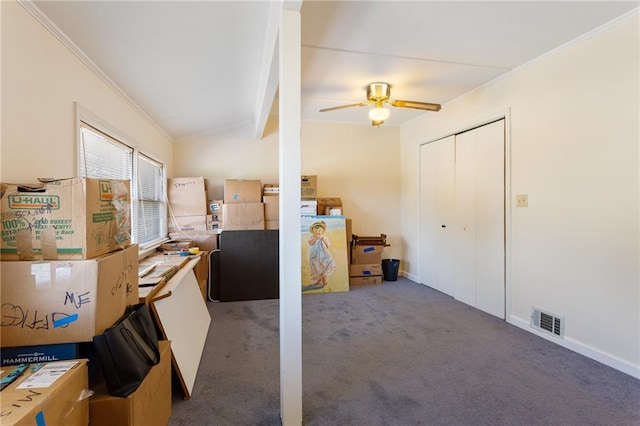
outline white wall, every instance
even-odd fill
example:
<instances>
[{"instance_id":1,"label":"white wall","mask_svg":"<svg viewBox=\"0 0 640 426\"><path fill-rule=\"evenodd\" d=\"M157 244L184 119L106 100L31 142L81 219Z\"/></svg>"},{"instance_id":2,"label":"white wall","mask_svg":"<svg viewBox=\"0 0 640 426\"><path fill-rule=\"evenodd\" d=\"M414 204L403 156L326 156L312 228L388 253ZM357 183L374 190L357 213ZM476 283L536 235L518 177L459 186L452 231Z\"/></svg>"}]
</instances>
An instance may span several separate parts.
<instances>
[{"instance_id":1,"label":"white wall","mask_svg":"<svg viewBox=\"0 0 640 426\"><path fill-rule=\"evenodd\" d=\"M383 257L403 258L404 243L400 236L399 214L400 196L400 128L387 126L375 127L351 124L341 124L321 122L303 122L301 132L302 155L301 166L303 174L318 176L318 196L323 197L341 197L345 215L352 220L354 233L358 235L387 235L387 241L392 245L384 250ZM259 179L266 183L278 183L278 146L277 121L269 119L263 140L240 139L229 136L205 136L175 143L174 154L175 176L203 176L208 179L210 199L222 199L224 179Z\"/></svg>"},{"instance_id":2,"label":"white wall","mask_svg":"<svg viewBox=\"0 0 640 426\"><path fill-rule=\"evenodd\" d=\"M478 123L487 118L510 112L510 170L507 206L510 219L508 262L508 320L527 329L532 306L566 318L565 340L560 343L640 378L639 171L639 27L637 13L525 66L481 88L444 105L440 112L423 116L402 128L402 234L407 243L408 275L417 279L417 259L419 247L417 239L418 145ZM515 194L529 194L529 208L515 208Z\"/></svg>"},{"instance_id":3,"label":"white wall","mask_svg":"<svg viewBox=\"0 0 640 426\"><path fill-rule=\"evenodd\" d=\"M235 137L227 131L224 135L206 135L183 140L174 144L173 154L174 160L174 177L201 176L207 178L209 199L223 199L224 179L260 179L264 183L278 183L278 142L277 123L268 120L263 139L258 140Z\"/></svg>"},{"instance_id":4,"label":"white wall","mask_svg":"<svg viewBox=\"0 0 640 426\"><path fill-rule=\"evenodd\" d=\"M13 1L2 1L1 33L2 39L2 81L1 180L7 182L35 182L38 177L50 177L63 178L77 175L77 159L76 137L77 131L75 102L90 111L149 154L165 162L169 170L171 166L172 147L170 139L152 124L135 108L106 84L19 4Z\"/></svg>"}]
</instances>

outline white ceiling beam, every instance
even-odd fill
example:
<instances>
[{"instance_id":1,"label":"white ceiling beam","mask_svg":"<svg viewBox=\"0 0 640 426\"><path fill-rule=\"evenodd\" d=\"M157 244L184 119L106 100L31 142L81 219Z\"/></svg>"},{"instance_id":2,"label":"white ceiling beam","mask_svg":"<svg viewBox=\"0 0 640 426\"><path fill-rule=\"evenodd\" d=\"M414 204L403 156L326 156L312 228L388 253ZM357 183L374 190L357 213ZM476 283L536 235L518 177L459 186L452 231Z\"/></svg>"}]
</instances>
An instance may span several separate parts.
<instances>
[{"instance_id":1,"label":"white ceiling beam","mask_svg":"<svg viewBox=\"0 0 640 426\"><path fill-rule=\"evenodd\" d=\"M279 76L278 72L278 36L282 13L284 5L282 0L270 2L269 13L266 32L258 85L256 108L254 114L255 119L254 138L261 139L265 129L267 120L270 113L278 86L278 80Z\"/></svg>"},{"instance_id":2,"label":"white ceiling beam","mask_svg":"<svg viewBox=\"0 0 640 426\"><path fill-rule=\"evenodd\" d=\"M289 1L275 0L270 3L269 14L266 33L259 78L257 95L258 94L254 116L255 120L254 138L259 140L263 136L267 120L272 108L278 86L279 71L278 66L279 61L278 36L281 20L282 12L286 10L299 13L302 6L302 0L293 0Z\"/></svg>"}]
</instances>

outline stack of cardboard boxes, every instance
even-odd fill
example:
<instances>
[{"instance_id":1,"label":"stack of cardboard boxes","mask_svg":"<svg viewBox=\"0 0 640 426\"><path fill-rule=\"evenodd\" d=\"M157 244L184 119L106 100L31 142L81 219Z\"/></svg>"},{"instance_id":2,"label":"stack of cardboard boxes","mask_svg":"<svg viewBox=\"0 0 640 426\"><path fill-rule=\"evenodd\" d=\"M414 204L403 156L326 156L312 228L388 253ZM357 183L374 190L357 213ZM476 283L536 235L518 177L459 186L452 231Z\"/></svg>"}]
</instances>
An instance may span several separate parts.
<instances>
[{"instance_id":1,"label":"stack of cardboard boxes","mask_svg":"<svg viewBox=\"0 0 640 426\"><path fill-rule=\"evenodd\" d=\"M317 198L317 215L344 215L343 210L342 202L341 198L333 197L329 198Z\"/></svg>"},{"instance_id":2,"label":"stack of cardboard boxes","mask_svg":"<svg viewBox=\"0 0 640 426\"><path fill-rule=\"evenodd\" d=\"M263 197L265 220L265 229L279 229L279 186L276 184L265 184L263 187Z\"/></svg>"},{"instance_id":3,"label":"stack of cardboard boxes","mask_svg":"<svg viewBox=\"0 0 640 426\"><path fill-rule=\"evenodd\" d=\"M261 230L265 229L265 212L262 200L262 182L259 180L249 180L225 179L224 186L224 202L222 206L222 210L224 219L224 230Z\"/></svg>"},{"instance_id":4,"label":"stack of cardboard boxes","mask_svg":"<svg viewBox=\"0 0 640 426\"><path fill-rule=\"evenodd\" d=\"M350 285L373 284L379 284L383 282L382 259L382 254L385 246L389 246L386 242L386 235L382 234L378 237L360 237L356 235L352 235L351 248L351 254L350 277L349 279Z\"/></svg>"},{"instance_id":5,"label":"stack of cardboard boxes","mask_svg":"<svg viewBox=\"0 0 640 426\"><path fill-rule=\"evenodd\" d=\"M224 185L224 200L211 201L210 205L215 207L222 206L220 215L225 218L223 230L238 230L279 229L279 185L271 183L262 185L261 180L248 180L226 179ZM309 176L303 175L301 179L301 192L300 211L301 215L308 215L325 214L318 212L319 201L317 197L317 176ZM341 206L340 198L324 199L331 208L338 209L332 214L340 214Z\"/></svg>"},{"instance_id":6,"label":"stack of cardboard boxes","mask_svg":"<svg viewBox=\"0 0 640 426\"><path fill-rule=\"evenodd\" d=\"M301 178L301 209L300 211L301 215L318 215L317 187L317 176L313 175L303 175Z\"/></svg>"},{"instance_id":7,"label":"stack of cardboard boxes","mask_svg":"<svg viewBox=\"0 0 640 426\"><path fill-rule=\"evenodd\" d=\"M192 240L201 251L209 251L217 249L217 236L221 221L219 217L208 214L208 210L206 180L202 177L179 177L168 180L168 188L167 195L169 203L168 229L170 238L177 240Z\"/></svg>"},{"instance_id":8,"label":"stack of cardboard boxes","mask_svg":"<svg viewBox=\"0 0 640 426\"><path fill-rule=\"evenodd\" d=\"M43 182L36 185L0 185L0 208L2 231L1 261L2 324L0 336L3 387L1 409L4 424L86 424L94 419L110 420L111 413L94 407L92 401L99 396L113 401L112 410L130 410L133 402L146 398L152 406L151 411L162 415L151 418L166 423L170 415L171 393L170 382L162 387L154 381L151 372L140 388L128 398L116 398L97 392L88 400L89 379L96 379L95 387L100 385L97 362L92 357L92 338L111 326L123 315L127 305L138 303L138 246L131 244L129 181L72 178ZM160 365L152 368L155 376L164 368L170 374L170 355L165 355Z\"/></svg>"},{"instance_id":9,"label":"stack of cardboard boxes","mask_svg":"<svg viewBox=\"0 0 640 426\"><path fill-rule=\"evenodd\" d=\"M177 240L192 238L225 230L246 230L279 229L279 184L262 184L262 180L252 179L225 179L223 199L205 201L207 196L206 181L201 177L170 178L168 195L170 208L169 229L171 238ZM317 175L302 175L301 180L300 215L343 215L341 198L318 198ZM203 249L202 244L196 241L196 245ZM212 248L205 246L204 250L212 250Z\"/></svg>"},{"instance_id":10,"label":"stack of cardboard boxes","mask_svg":"<svg viewBox=\"0 0 640 426\"><path fill-rule=\"evenodd\" d=\"M317 196L317 176L313 175L301 175L301 182L300 215L313 215L324 214L319 211L319 200ZM265 184L263 188L263 200L265 211L265 229L278 229L279 215L279 188L278 184Z\"/></svg>"},{"instance_id":11,"label":"stack of cardboard boxes","mask_svg":"<svg viewBox=\"0 0 640 426\"><path fill-rule=\"evenodd\" d=\"M224 228L223 213L223 200L211 200L207 202L208 210L208 214L210 217L210 229L217 230L221 230Z\"/></svg>"}]
</instances>

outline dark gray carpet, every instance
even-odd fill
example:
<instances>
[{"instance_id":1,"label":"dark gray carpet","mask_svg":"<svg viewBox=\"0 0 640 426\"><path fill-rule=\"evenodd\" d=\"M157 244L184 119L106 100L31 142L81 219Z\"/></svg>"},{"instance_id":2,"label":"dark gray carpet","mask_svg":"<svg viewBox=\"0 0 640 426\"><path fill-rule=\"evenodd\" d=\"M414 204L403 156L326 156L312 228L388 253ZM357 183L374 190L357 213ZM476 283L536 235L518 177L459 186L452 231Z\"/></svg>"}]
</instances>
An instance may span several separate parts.
<instances>
[{"instance_id":1,"label":"dark gray carpet","mask_svg":"<svg viewBox=\"0 0 640 426\"><path fill-rule=\"evenodd\" d=\"M508 324L427 287L402 278L395 282L353 288L347 293L303 295L303 413L305 425L605 425L609 426L640 425L640 381ZM185 401L179 387L175 388L171 425L279 425L279 377L278 300L207 303L213 320L191 399Z\"/></svg>"}]
</instances>

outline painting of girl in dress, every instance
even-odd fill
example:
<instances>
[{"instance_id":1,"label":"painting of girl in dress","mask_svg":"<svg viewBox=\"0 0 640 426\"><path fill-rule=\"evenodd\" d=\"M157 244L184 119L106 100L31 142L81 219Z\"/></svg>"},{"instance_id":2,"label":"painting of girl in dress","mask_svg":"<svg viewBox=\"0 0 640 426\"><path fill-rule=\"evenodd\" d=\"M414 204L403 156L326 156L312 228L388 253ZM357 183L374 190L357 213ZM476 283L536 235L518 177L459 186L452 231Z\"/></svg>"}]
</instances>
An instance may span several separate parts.
<instances>
[{"instance_id":1,"label":"painting of girl in dress","mask_svg":"<svg viewBox=\"0 0 640 426\"><path fill-rule=\"evenodd\" d=\"M302 270L302 289L304 293L317 293L341 291L349 291L345 221L344 216L302 216L302 251L303 255Z\"/></svg>"}]
</instances>

